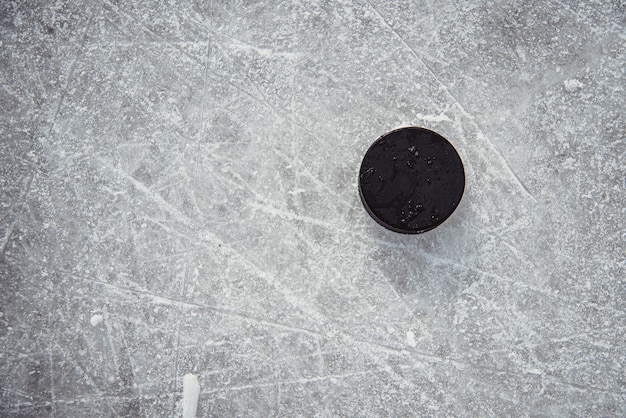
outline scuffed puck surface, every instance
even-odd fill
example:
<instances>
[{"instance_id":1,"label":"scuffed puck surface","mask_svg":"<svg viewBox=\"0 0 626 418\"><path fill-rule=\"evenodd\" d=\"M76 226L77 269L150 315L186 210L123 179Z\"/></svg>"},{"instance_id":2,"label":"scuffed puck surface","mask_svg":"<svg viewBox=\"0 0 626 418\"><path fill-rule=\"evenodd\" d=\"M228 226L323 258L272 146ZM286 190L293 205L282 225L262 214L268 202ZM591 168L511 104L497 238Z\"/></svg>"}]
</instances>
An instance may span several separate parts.
<instances>
[{"instance_id":1,"label":"scuffed puck surface","mask_svg":"<svg viewBox=\"0 0 626 418\"><path fill-rule=\"evenodd\" d=\"M442 223L452 214L457 207L463 194L465 182L463 164L452 144L439 134L427 129L416 127L406 127L385 134L370 147L364 157L359 174L359 192L366 210L378 223L391 230L403 233L422 233L434 228Z\"/></svg>"}]
</instances>

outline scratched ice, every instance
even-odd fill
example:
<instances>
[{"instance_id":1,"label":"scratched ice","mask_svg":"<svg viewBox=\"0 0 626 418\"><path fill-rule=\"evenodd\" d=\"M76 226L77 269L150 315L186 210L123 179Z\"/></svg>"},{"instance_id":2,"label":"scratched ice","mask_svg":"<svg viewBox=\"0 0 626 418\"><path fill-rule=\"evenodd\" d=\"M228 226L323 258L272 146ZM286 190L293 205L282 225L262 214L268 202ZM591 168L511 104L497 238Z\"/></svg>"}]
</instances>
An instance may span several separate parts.
<instances>
[{"instance_id":1,"label":"scratched ice","mask_svg":"<svg viewBox=\"0 0 626 418\"><path fill-rule=\"evenodd\" d=\"M183 376L198 376L198 416L620 416L626 408L626 293L623 231L626 184L624 7L617 1L576 2L569 0L518 2L466 1L212 1L153 2L104 0L83 2L0 2L0 416L182 416ZM380 134L407 124L438 130L456 146L465 164L468 185L459 208L441 227L422 236L404 236L384 230L365 213L357 193L357 174L364 152Z\"/></svg>"}]
</instances>

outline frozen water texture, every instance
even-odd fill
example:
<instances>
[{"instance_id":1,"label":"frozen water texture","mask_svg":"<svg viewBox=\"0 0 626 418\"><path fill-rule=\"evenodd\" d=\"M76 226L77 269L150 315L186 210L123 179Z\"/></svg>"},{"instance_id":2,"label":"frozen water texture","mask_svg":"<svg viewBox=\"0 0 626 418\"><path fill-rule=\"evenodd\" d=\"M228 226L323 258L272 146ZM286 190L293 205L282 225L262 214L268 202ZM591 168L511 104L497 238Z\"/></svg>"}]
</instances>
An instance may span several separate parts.
<instances>
[{"instance_id":1,"label":"frozen water texture","mask_svg":"<svg viewBox=\"0 0 626 418\"><path fill-rule=\"evenodd\" d=\"M626 409L626 305L624 215L626 186L624 4L618 1L334 1L155 1L0 1L0 416L173 416L181 413L184 375L196 375L200 387L197 416L623 416ZM437 130L455 145L466 165L467 187L459 209L440 227L422 236L402 236L381 228L365 213L357 194L357 175L362 156L378 135L407 124Z\"/></svg>"}]
</instances>

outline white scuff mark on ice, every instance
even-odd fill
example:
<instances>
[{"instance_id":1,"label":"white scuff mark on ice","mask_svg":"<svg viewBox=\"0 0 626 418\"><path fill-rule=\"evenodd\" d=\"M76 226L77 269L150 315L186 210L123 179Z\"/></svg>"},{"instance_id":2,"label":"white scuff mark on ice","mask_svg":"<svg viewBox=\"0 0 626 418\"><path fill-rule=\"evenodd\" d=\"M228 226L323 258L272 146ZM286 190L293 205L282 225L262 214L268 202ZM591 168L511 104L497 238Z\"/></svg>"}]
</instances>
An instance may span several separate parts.
<instances>
[{"instance_id":1,"label":"white scuff mark on ice","mask_svg":"<svg viewBox=\"0 0 626 418\"><path fill-rule=\"evenodd\" d=\"M265 58L281 57L294 59L299 57L300 54L292 52L284 51L277 51L273 49L264 48L248 44L231 38L230 46L235 49L246 51L250 51L255 53Z\"/></svg>"},{"instance_id":2,"label":"white scuff mark on ice","mask_svg":"<svg viewBox=\"0 0 626 418\"><path fill-rule=\"evenodd\" d=\"M569 80L565 80L563 83L565 90L569 92L574 92L584 87L583 83L576 79L571 79Z\"/></svg>"},{"instance_id":3,"label":"white scuff mark on ice","mask_svg":"<svg viewBox=\"0 0 626 418\"><path fill-rule=\"evenodd\" d=\"M412 331L410 330L406 332L406 338L407 344L411 347L416 347L417 345L415 338L415 333Z\"/></svg>"},{"instance_id":4,"label":"white scuff mark on ice","mask_svg":"<svg viewBox=\"0 0 626 418\"><path fill-rule=\"evenodd\" d=\"M467 314L466 310L457 310L454 316L454 323L458 325L459 324L463 323L463 321L467 318Z\"/></svg>"},{"instance_id":5,"label":"white scuff mark on ice","mask_svg":"<svg viewBox=\"0 0 626 418\"><path fill-rule=\"evenodd\" d=\"M304 189L295 189L297 190L290 191L286 192L291 195L295 195L308 192Z\"/></svg>"},{"instance_id":6,"label":"white scuff mark on ice","mask_svg":"<svg viewBox=\"0 0 626 418\"><path fill-rule=\"evenodd\" d=\"M176 306L178 305L178 301L176 301L166 298L155 295L151 295L151 297L154 303L164 305Z\"/></svg>"},{"instance_id":7,"label":"white scuff mark on ice","mask_svg":"<svg viewBox=\"0 0 626 418\"><path fill-rule=\"evenodd\" d=\"M451 122L452 120L446 115L442 113L443 114L435 115L425 115L417 113L416 117L427 122L436 123L447 122Z\"/></svg>"},{"instance_id":8,"label":"white scuff mark on ice","mask_svg":"<svg viewBox=\"0 0 626 418\"><path fill-rule=\"evenodd\" d=\"M575 164L577 161L576 159L569 157L564 161L563 166L565 168L570 169L574 168Z\"/></svg>"},{"instance_id":9,"label":"white scuff mark on ice","mask_svg":"<svg viewBox=\"0 0 626 418\"><path fill-rule=\"evenodd\" d=\"M517 55L521 60L525 62L527 60L526 58L526 54L524 50L520 45L516 45L515 50Z\"/></svg>"},{"instance_id":10,"label":"white scuff mark on ice","mask_svg":"<svg viewBox=\"0 0 626 418\"><path fill-rule=\"evenodd\" d=\"M196 375L190 373L183 376L183 397L182 402L183 412L182 414L183 418L196 418L198 400L200 391L200 387L198 379Z\"/></svg>"},{"instance_id":11,"label":"white scuff mark on ice","mask_svg":"<svg viewBox=\"0 0 626 418\"><path fill-rule=\"evenodd\" d=\"M92 326L95 327L103 322L103 316L100 314L96 314L92 316L90 321Z\"/></svg>"}]
</instances>

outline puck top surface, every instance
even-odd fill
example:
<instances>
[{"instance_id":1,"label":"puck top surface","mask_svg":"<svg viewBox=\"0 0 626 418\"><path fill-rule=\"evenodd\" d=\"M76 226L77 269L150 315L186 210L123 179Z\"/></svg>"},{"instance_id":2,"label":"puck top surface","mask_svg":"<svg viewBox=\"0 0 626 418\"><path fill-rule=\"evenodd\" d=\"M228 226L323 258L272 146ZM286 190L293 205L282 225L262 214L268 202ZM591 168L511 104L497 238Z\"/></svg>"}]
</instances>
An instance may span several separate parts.
<instances>
[{"instance_id":1,"label":"puck top surface","mask_svg":"<svg viewBox=\"0 0 626 418\"><path fill-rule=\"evenodd\" d=\"M461 159L454 147L442 135L424 128L408 127L389 132L375 141L365 154L359 173L359 192L364 205L369 214L381 225L396 232L414 234L425 232L436 227L442 223L454 212L462 197L465 185L465 174Z\"/></svg>"}]
</instances>

